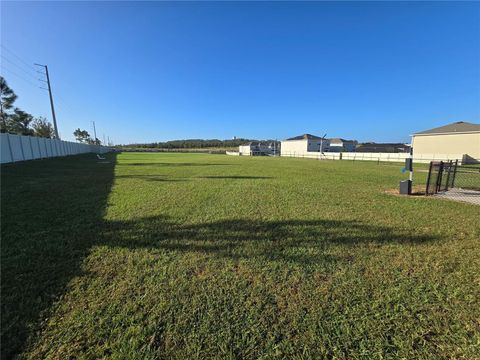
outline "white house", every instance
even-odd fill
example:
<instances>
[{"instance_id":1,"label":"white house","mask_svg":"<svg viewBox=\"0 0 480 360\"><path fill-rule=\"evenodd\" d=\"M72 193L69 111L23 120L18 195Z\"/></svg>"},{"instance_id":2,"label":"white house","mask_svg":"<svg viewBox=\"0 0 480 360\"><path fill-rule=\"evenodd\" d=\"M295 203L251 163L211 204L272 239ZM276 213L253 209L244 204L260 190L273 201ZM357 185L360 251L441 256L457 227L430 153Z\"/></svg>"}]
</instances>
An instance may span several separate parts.
<instances>
[{"instance_id":1,"label":"white house","mask_svg":"<svg viewBox=\"0 0 480 360\"><path fill-rule=\"evenodd\" d=\"M356 145L359 143L355 140L347 140L340 138L334 138L330 139L330 146L329 151L332 152L355 152L356 148Z\"/></svg>"},{"instance_id":2,"label":"white house","mask_svg":"<svg viewBox=\"0 0 480 360\"><path fill-rule=\"evenodd\" d=\"M256 156L267 155L273 153L273 148L271 144L262 143L260 142L250 142L250 143L242 145L239 146L239 154L245 156Z\"/></svg>"},{"instance_id":3,"label":"white house","mask_svg":"<svg viewBox=\"0 0 480 360\"><path fill-rule=\"evenodd\" d=\"M281 141L281 156L295 156L304 154L308 152L324 152L329 151L330 144L329 139L325 139L314 135L308 134L298 136L294 137Z\"/></svg>"}]
</instances>

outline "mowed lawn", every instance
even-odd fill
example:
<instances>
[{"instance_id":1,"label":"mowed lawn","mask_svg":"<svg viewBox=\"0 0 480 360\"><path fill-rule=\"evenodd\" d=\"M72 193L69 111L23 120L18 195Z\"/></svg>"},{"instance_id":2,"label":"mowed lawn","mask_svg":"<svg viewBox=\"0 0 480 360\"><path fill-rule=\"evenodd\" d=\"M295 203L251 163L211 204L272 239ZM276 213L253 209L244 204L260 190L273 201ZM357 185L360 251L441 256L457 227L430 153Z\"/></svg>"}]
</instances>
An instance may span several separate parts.
<instances>
[{"instance_id":1,"label":"mowed lawn","mask_svg":"<svg viewBox=\"0 0 480 360\"><path fill-rule=\"evenodd\" d=\"M208 359L271 359L275 358L330 359L438 358L480 359L480 208L473 205L422 197L402 197L388 194L405 175L400 172L401 165L379 165L373 162L325 161L263 157L256 158L201 154L125 153L107 155L110 163L99 163L93 154L2 166L1 203L1 302L2 360L18 356L26 358Z\"/></svg>"}]
</instances>

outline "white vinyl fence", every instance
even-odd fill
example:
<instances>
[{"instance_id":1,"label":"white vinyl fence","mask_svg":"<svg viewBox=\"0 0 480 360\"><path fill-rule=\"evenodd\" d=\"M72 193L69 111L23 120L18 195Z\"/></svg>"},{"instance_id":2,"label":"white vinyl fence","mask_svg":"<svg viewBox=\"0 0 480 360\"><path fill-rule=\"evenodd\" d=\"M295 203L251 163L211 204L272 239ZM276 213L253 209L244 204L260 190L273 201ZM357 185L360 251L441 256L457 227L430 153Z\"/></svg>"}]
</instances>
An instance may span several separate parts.
<instances>
[{"instance_id":1,"label":"white vinyl fence","mask_svg":"<svg viewBox=\"0 0 480 360\"><path fill-rule=\"evenodd\" d=\"M280 156L291 157L308 158L322 160L340 160L367 161L390 162L404 162L410 155L407 153L371 153L349 152L336 153L334 152L326 152L322 153L316 152L302 152L286 153L282 152ZM443 161L452 160L457 160L462 161L465 155L461 154L414 154L413 159L414 163L428 163L433 160Z\"/></svg>"},{"instance_id":2,"label":"white vinyl fence","mask_svg":"<svg viewBox=\"0 0 480 360\"><path fill-rule=\"evenodd\" d=\"M29 136L15 135L4 133L0 133L1 155L1 163L7 163L30 160L79 154L84 153L105 153L111 150L106 147L98 145L91 145L60 140Z\"/></svg>"}]
</instances>

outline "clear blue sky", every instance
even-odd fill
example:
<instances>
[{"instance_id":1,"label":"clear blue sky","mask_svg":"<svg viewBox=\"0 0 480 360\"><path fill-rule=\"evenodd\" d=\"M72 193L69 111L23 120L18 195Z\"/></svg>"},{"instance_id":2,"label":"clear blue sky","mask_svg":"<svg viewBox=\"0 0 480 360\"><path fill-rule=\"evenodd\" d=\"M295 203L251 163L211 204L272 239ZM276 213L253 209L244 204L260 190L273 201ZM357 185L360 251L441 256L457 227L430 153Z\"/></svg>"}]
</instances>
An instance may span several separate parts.
<instances>
[{"instance_id":1,"label":"clear blue sky","mask_svg":"<svg viewBox=\"0 0 480 360\"><path fill-rule=\"evenodd\" d=\"M72 139L72 131L78 127L91 131L91 121L95 120L99 139L105 133L117 143L145 142L189 138L284 138L304 133L382 142L409 141L410 133L456 121L480 122L480 3L437 3L377 2L366 3L288 2L186 2L24 3L2 2L1 11L2 74L19 96L18 106L31 113L51 118L47 92L38 88L34 70L23 63L41 62L49 65L60 132L63 138Z\"/></svg>"}]
</instances>

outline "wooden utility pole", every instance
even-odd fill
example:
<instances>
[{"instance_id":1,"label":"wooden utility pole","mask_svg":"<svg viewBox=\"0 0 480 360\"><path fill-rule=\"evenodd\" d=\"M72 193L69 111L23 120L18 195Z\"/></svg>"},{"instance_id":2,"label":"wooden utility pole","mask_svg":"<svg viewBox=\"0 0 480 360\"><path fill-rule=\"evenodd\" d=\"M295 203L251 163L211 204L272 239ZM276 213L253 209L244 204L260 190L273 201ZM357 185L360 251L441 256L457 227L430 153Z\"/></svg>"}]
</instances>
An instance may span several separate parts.
<instances>
[{"instance_id":1,"label":"wooden utility pole","mask_svg":"<svg viewBox=\"0 0 480 360\"><path fill-rule=\"evenodd\" d=\"M57 125L55 112L51 87L48 70L48 66L47 65L37 64L33 64L39 66L44 67L47 80L48 89L50 101L52 116L54 128L55 136L56 139L60 139Z\"/></svg>"}]
</instances>

